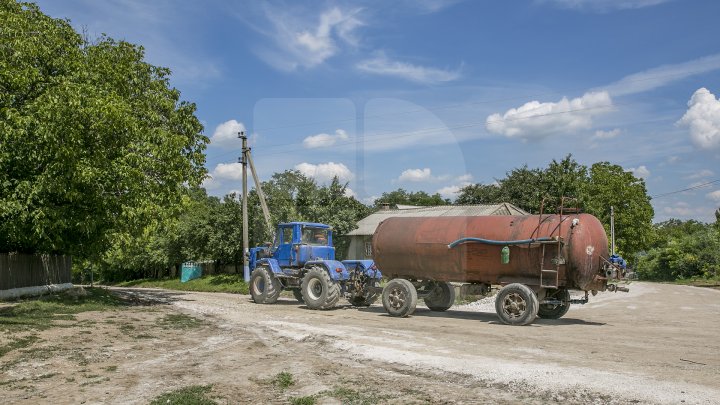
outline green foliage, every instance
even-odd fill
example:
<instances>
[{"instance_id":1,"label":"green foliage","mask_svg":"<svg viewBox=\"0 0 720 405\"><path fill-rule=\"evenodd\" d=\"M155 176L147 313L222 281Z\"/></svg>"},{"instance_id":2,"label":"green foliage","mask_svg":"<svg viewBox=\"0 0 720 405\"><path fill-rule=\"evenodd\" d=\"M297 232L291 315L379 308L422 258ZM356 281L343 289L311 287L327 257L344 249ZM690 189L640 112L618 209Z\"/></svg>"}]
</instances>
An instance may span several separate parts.
<instances>
[{"instance_id":1,"label":"green foliage","mask_svg":"<svg viewBox=\"0 0 720 405\"><path fill-rule=\"evenodd\" d=\"M166 405L171 404L194 405L214 405L218 403L214 400L206 396L212 389L212 385L202 386L196 385L194 386L185 387L160 395L150 402L150 405Z\"/></svg>"},{"instance_id":2,"label":"green foliage","mask_svg":"<svg viewBox=\"0 0 720 405\"><path fill-rule=\"evenodd\" d=\"M643 279L668 281L697 278L702 279L716 279L720 274L720 231L712 224L702 224L696 221L682 221L673 219L668 221L655 225L657 237L653 246L646 254L640 257L636 267L637 274Z\"/></svg>"},{"instance_id":3,"label":"green foliage","mask_svg":"<svg viewBox=\"0 0 720 405\"><path fill-rule=\"evenodd\" d=\"M133 235L145 225L177 206L186 184L199 184L205 175L203 151L209 139L201 134L202 126L194 114L196 105L181 101L179 91L169 86L169 70L145 63L143 47L101 36L95 44L84 41L65 20L53 19L43 14L36 5L3 0L0 4L0 38L0 215L0 251L53 252L72 254L79 258L96 257L109 246L111 232Z\"/></svg>"},{"instance_id":4,"label":"green foliage","mask_svg":"<svg viewBox=\"0 0 720 405\"><path fill-rule=\"evenodd\" d=\"M384 204L390 204L391 206L399 204L405 205L426 206L432 206L447 205L451 203L449 199L443 199L439 193L431 195L423 191L410 192L400 188L390 192L384 192L379 198L375 200L375 209L379 208Z\"/></svg>"},{"instance_id":5,"label":"green foliage","mask_svg":"<svg viewBox=\"0 0 720 405\"><path fill-rule=\"evenodd\" d=\"M561 197L573 198L562 203L563 207L579 207L599 218L609 234L610 228L610 206L614 206L616 214L616 240L619 254L629 257L650 246L652 239L652 220L654 213L643 180L635 177L621 167L607 162L595 163L589 168L576 162L570 154L559 162L554 160L544 169L530 169L526 166L508 172L505 178L497 180L497 185L474 184L463 188L456 202L460 204L484 204L509 202L529 212L539 213L541 209L545 213L556 213L561 205Z\"/></svg>"}]
</instances>

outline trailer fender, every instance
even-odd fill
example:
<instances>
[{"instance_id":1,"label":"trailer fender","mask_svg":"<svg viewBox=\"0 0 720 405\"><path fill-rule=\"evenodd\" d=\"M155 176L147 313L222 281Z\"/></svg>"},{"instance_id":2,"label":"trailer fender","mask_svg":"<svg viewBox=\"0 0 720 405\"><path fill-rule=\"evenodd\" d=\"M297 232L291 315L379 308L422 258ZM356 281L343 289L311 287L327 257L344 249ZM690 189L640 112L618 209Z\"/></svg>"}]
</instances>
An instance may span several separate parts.
<instances>
[{"instance_id":1,"label":"trailer fender","mask_svg":"<svg viewBox=\"0 0 720 405\"><path fill-rule=\"evenodd\" d=\"M330 277L333 281L343 281L349 279L349 274L344 264L341 262L334 260L318 260L306 262L305 267L307 269L316 266L320 266L324 268L328 273Z\"/></svg>"}]
</instances>

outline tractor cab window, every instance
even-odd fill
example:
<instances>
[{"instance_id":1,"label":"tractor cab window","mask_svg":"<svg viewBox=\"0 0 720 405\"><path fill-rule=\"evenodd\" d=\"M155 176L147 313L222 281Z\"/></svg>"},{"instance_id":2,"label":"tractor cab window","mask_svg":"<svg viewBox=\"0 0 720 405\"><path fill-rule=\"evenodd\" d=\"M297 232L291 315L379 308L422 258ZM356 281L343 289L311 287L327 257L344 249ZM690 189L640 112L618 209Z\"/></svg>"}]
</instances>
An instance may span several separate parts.
<instances>
[{"instance_id":1,"label":"tractor cab window","mask_svg":"<svg viewBox=\"0 0 720 405\"><path fill-rule=\"evenodd\" d=\"M286 228L282 228L280 233L276 236L276 241L275 246L278 246L282 244L291 244L292 242L292 227L284 227Z\"/></svg>"},{"instance_id":2,"label":"tractor cab window","mask_svg":"<svg viewBox=\"0 0 720 405\"><path fill-rule=\"evenodd\" d=\"M302 243L306 244L322 246L328 246L328 229L314 228L303 228L302 237Z\"/></svg>"}]
</instances>

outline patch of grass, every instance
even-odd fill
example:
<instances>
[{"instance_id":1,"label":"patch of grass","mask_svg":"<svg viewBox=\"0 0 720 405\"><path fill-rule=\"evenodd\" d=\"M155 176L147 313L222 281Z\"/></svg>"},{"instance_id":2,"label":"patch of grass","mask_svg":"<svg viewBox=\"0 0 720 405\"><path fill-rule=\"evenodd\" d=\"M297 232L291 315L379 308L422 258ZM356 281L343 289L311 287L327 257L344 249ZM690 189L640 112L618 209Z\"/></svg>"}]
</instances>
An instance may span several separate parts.
<instances>
[{"instance_id":1,"label":"patch of grass","mask_svg":"<svg viewBox=\"0 0 720 405\"><path fill-rule=\"evenodd\" d=\"M183 314L169 314L162 318L157 321L158 326L167 329L188 329L200 327L204 324L204 321L194 317Z\"/></svg>"},{"instance_id":2,"label":"patch of grass","mask_svg":"<svg viewBox=\"0 0 720 405\"><path fill-rule=\"evenodd\" d=\"M315 405L317 400L314 396L305 396L303 397L291 397L289 401L291 405Z\"/></svg>"},{"instance_id":3,"label":"patch of grass","mask_svg":"<svg viewBox=\"0 0 720 405\"><path fill-rule=\"evenodd\" d=\"M111 310L124 305L120 299L105 289L99 288L87 288L85 296L69 291L43 296L36 299L20 301L14 305L0 308L0 331L13 332L27 330L42 330L61 325L54 324L54 321L73 321L75 314L88 311L104 311Z\"/></svg>"},{"instance_id":4,"label":"patch of grass","mask_svg":"<svg viewBox=\"0 0 720 405\"><path fill-rule=\"evenodd\" d=\"M328 395L340 400L345 405L371 405L387 401L391 397L380 395L374 392L366 393L343 387L338 387L333 390L325 393Z\"/></svg>"},{"instance_id":5,"label":"patch of grass","mask_svg":"<svg viewBox=\"0 0 720 405\"><path fill-rule=\"evenodd\" d=\"M124 282L117 284L117 286L126 287L155 288L161 288L173 290L188 291L215 292L222 292L244 294L249 294L248 284L244 282L242 274L221 274L217 275L209 275L183 283L180 282L179 278L153 279L143 279Z\"/></svg>"},{"instance_id":6,"label":"patch of grass","mask_svg":"<svg viewBox=\"0 0 720 405\"><path fill-rule=\"evenodd\" d=\"M696 277L685 279L679 279L675 281L676 284L687 285L702 287L720 287L720 276L713 277Z\"/></svg>"},{"instance_id":7,"label":"patch of grass","mask_svg":"<svg viewBox=\"0 0 720 405\"><path fill-rule=\"evenodd\" d=\"M292 374L288 372L284 371L277 374L274 378L272 382L277 387L281 390L284 390L295 384L295 382Z\"/></svg>"},{"instance_id":8,"label":"patch of grass","mask_svg":"<svg viewBox=\"0 0 720 405\"><path fill-rule=\"evenodd\" d=\"M113 372L117 371L118 366L114 365L112 365L105 368L105 370L109 372Z\"/></svg>"},{"instance_id":9,"label":"patch of grass","mask_svg":"<svg viewBox=\"0 0 720 405\"><path fill-rule=\"evenodd\" d=\"M0 358L11 351L19 349L27 348L39 341L39 337L35 335L31 335L23 337L17 338L9 343L0 347Z\"/></svg>"},{"instance_id":10,"label":"patch of grass","mask_svg":"<svg viewBox=\"0 0 720 405\"><path fill-rule=\"evenodd\" d=\"M218 403L205 395L208 394L212 387L211 385L205 386L196 385L182 388L161 395L155 398L149 405L165 405L172 404L195 405L213 405Z\"/></svg>"}]
</instances>

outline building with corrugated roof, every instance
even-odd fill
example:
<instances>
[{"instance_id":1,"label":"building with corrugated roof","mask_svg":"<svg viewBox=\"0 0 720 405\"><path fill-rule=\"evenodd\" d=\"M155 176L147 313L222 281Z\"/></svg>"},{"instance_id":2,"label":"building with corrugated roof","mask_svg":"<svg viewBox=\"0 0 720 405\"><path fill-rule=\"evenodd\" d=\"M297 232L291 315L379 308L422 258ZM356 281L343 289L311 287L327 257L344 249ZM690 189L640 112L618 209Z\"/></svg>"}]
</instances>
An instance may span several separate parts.
<instances>
[{"instance_id":1,"label":"building with corrugated roof","mask_svg":"<svg viewBox=\"0 0 720 405\"><path fill-rule=\"evenodd\" d=\"M529 215L529 213L509 203L501 203L497 204L477 205L464 205L460 206L454 205L426 207L403 205L397 205L397 209L382 209L366 217L358 222L358 228L348 233L350 240L347 259L372 259L372 248L371 244L372 236L380 223L387 218L400 216L407 217L431 217L454 216L480 216L503 215Z\"/></svg>"}]
</instances>

